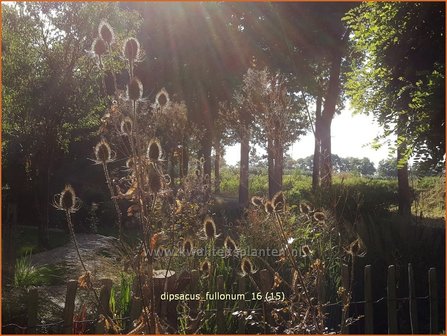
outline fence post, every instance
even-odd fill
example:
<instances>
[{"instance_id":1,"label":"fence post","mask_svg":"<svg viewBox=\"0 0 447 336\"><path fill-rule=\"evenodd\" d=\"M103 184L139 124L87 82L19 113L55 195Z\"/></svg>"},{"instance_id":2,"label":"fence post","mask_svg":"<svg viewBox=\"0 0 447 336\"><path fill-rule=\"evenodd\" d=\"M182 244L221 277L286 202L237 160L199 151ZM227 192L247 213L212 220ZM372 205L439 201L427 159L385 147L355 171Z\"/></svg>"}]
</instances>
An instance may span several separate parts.
<instances>
[{"instance_id":1,"label":"fence post","mask_svg":"<svg viewBox=\"0 0 447 336\"><path fill-rule=\"evenodd\" d=\"M130 309L130 324L133 328L133 321L137 320L140 316L142 311L142 292L140 286L140 281L144 281L138 276L140 275L136 275L133 281L132 288L131 306Z\"/></svg>"},{"instance_id":2,"label":"fence post","mask_svg":"<svg viewBox=\"0 0 447 336\"><path fill-rule=\"evenodd\" d=\"M75 301L78 284L78 280L70 280L67 284L67 289L64 309L63 314L63 334L73 334L73 318L75 306Z\"/></svg>"},{"instance_id":3,"label":"fence post","mask_svg":"<svg viewBox=\"0 0 447 336\"><path fill-rule=\"evenodd\" d=\"M238 324L238 333L240 334L244 334L245 332L245 317L244 313L245 307L245 300L240 300L239 303L238 308L241 314L239 317ZM238 288L239 293L245 293L246 289L246 282L245 277L239 277Z\"/></svg>"},{"instance_id":4,"label":"fence post","mask_svg":"<svg viewBox=\"0 0 447 336\"><path fill-rule=\"evenodd\" d=\"M397 304L396 299L396 284L395 265L391 265L388 267L387 286L387 296L388 330L388 334L397 334L397 312L396 308Z\"/></svg>"},{"instance_id":5,"label":"fence post","mask_svg":"<svg viewBox=\"0 0 447 336\"><path fill-rule=\"evenodd\" d=\"M342 264L341 272L342 278L342 286L345 290L345 294L342 298L342 313L341 330L341 334L348 334L349 332L349 328L346 324L346 321L348 317L349 313L349 302L351 298L348 297L351 295L350 290L350 285L349 266L346 264Z\"/></svg>"},{"instance_id":6,"label":"fence post","mask_svg":"<svg viewBox=\"0 0 447 336\"><path fill-rule=\"evenodd\" d=\"M224 308L224 301L220 300L216 300L216 318L217 334L221 334L225 332ZM216 281L217 287L216 285L218 294L219 293L223 293L224 291L224 282L223 275L219 275L218 277L217 275L217 283Z\"/></svg>"},{"instance_id":7,"label":"fence post","mask_svg":"<svg viewBox=\"0 0 447 336\"><path fill-rule=\"evenodd\" d=\"M437 288L436 273L436 269L434 268L430 268L429 273L429 288L430 310L430 334L434 334L438 333L438 307Z\"/></svg>"},{"instance_id":8,"label":"fence post","mask_svg":"<svg viewBox=\"0 0 447 336\"><path fill-rule=\"evenodd\" d=\"M27 298L27 312L28 316L27 325L28 325L27 332L29 334L35 334L36 332L36 326L38 322L38 293L37 288L33 288L28 291Z\"/></svg>"},{"instance_id":9,"label":"fence post","mask_svg":"<svg viewBox=\"0 0 447 336\"><path fill-rule=\"evenodd\" d=\"M412 334L418 334L418 316L416 300L415 289L414 273L413 268L411 263L409 263L408 266L408 273L409 295L409 311L411 330Z\"/></svg>"},{"instance_id":10,"label":"fence post","mask_svg":"<svg viewBox=\"0 0 447 336\"><path fill-rule=\"evenodd\" d=\"M111 279L102 279L101 281L103 285L102 286L100 291L99 300L98 314L103 314L104 318L99 318L98 323L97 321L95 333L98 334L104 334L105 330L105 318L107 316L111 317L112 315L110 311L110 304L109 306L112 284L113 284Z\"/></svg>"},{"instance_id":11,"label":"fence post","mask_svg":"<svg viewBox=\"0 0 447 336\"><path fill-rule=\"evenodd\" d=\"M373 305L372 284L372 280L371 265L366 265L364 269L364 291L365 307L364 311L365 315L365 334L373 334L374 324L374 310Z\"/></svg>"}]
</instances>

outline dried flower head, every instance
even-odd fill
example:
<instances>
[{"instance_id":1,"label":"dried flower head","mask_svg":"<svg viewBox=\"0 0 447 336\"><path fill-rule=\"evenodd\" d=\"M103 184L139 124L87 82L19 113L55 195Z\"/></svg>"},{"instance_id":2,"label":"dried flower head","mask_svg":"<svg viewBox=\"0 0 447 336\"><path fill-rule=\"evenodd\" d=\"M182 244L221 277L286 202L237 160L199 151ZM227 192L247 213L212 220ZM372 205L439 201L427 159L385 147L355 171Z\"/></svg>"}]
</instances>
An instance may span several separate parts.
<instances>
[{"instance_id":1,"label":"dried flower head","mask_svg":"<svg viewBox=\"0 0 447 336\"><path fill-rule=\"evenodd\" d=\"M260 208L264 206L264 199L261 197L257 196L253 196L251 199L251 203L257 208Z\"/></svg>"},{"instance_id":2,"label":"dried flower head","mask_svg":"<svg viewBox=\"0 0 447 336\"><path fill-rule=\"evenodd\" d=\"M214 239L218 237L219 235L216 234L217 232L215 223L212 217L211 216L207 216L204 221L203 224L203 229L205 233L207 239Z\"/></svg>"},{"instance_id":3,"label":"dried flower head","mask_svg":"<svg viewBox=\"0 0 447 336\"><path fill-rule=\"evenodd\" d=\"M237 246L234 240L229 236L227 236L224 241L224 245L226 252L228 252L230 255L235 253L237 250Z\"/></svg>"},{"instance_id":4,"label":"dried flower head","mask_svg":"<svg viewBox=\"0 0 447 336\"><path fill-rule=\"evenodd\" d=\"M165 88L162 88L157 94L155 98L155 101L157 106L162 108L166 106L169 102L169 95Z\"/></svg>"},{"instance_id":5,"label":"dried flower head","mask_svg":"<svg viewBox=\"0 0 447 336\"><path fill-rule=\"evenodd\" d=\"M94 151L96 160L93 161L97 164L104 164L109 163L115 160L116 156L115 152L111 150L110 146L109 145L105 139L103 139L95 146Z\"/></svg>"},{"instance_id":6,"label":"dried flower head","mask_svg":"<svg viewBox=\"0 0 447 336\"><path fill-rule=\"evenodd\" d=\"M303 257L307 257L311 256L313 252L308 245L303 245L301 249Z\"/></svg>"},{"instance_id":7,"label":"dried flower head","mask_svg":"<svg viewBox=\"0 0 447 336\"><path fill-rule=\"evenodd\" d=\"M243 276L252 274L256 272L256 271L252 263L248 257L243 257L245 258L242 258L240 266L242 273Z\"/></svg>"},{"instance_id":8,"label":"dried flower head","mask_svg":"<svg viewBox=\"0 0 447 336\"><path fill-rule=\"evenodd\" d=\"M130 81L127 87L127 96L129 100L136 101L141 100L143 96L143 85L141 81L136 77L133 77Z\"/></svg>"},{"instance_id":9,"label":"dried flower head","mask_svg":"<svg viewBox=\"0 0 447 336\"><path fill-rule=\"evenodd\" d=\"M191 239L185 239L183 242L183 253L188 256L191 255L194 247L193 243Z\"/></svg>"},{"instance_id":10,"label":"dried flower head","mask_svg":"<svg viewBox=\"0 0 447 336\"><path fill-rule=\"evenodd\" d=\"M282 191L278 191L273 197L271 202L272 202L273 207L276 212L281 212L285 210L285 199L284 194Z\"/></svg>"},{"instance_id":11,"label":"dried flower head","mask_svg":"<svg viewBox=\"0 0 447 336\"><path fill-rule=\"evenodd\" d=\"M357 239L352 242L349 246L347 250L347 253L351 255L353 257L364 257L366 254L366 248L364 244L360 238L358 237Z\"/></svg>"},{"instance_id":12,"label":"dried flower head","mask_svg":"<svg viewBox=\"0 0 447 336\"><path fill-rule=\"evenodd\" d=\"M325 221L326 219L326 215L322 212L315 212L313 216L313 217L317 222L321 222L320 223Z\"/></svg>"},{"instance_id":13,"label":"dried flower head","mask_svg":"<svg viewBox=\"0 0 447 336\"><path fill-rule=\"evenodd\" d=\"M134 167L134 162L133 158L130 158L126 160L126 168L131 169L135 168Z\"/></svg>"},{"instance_id":14,"label":"dried flower head","mask_svg":"<svg viewBox=\"0 0 447 336\"><path fill-rule=\"evenodd\" d=\"M97 39L96 37L92 43L91 50L91 51L93 54L100 58L107 52L107 47L106 43L101 37L97 37Z\"/></svg>"},{"instance_id":15,"label":"dried flower head","mask_svg":"<svg viewBox=\"0 0 447 336\"><path fill-rule=\"evenodd\" d=\"M151 162L155 162L153 163L160 161L162 158L162 149L160 143L161 142L157 139L152 139L149 143L147 151L147 156L150 161Z\"/></svg>"},{"instance_id":16,"label":"dried flower head","mask_svg":"<svg viewBox=\"0 0 447 336\"><path fill-rule=\"evenodd\" d=\"M123 52L123 56L128 60L133 62L137 61L140 56L140 45L139 41L135 38L131 37L132 38L127 38L124 43Z\"/></svg>"},{"instance_id":17,"label":"dried flower head","mask_svg":"<svg viewBox=\"0 0 447 336\"><path fill-rule=\"evenodd\" d=\"M303 201L299 205L300 212L307 215L308 214L310 214L313 210L313 209L312 205L308 203Z\"/></svg>"},{"instance_id":18,"label":"dried flower head","mask_svg":"<svg viewBox=\"0 0 447 336\"><path fill-rule=\"evenodd\" d=\"M266 201L264 205L265 210L267 214L272 214L274 212L274 208L272 202L270 201Z\"/></svg>"},{"instance_id":19,"label":"dried flower head","mask_svg":"<svg viewBox=\"0 0 447 336\"><path fill-rule=\"evenodd\" d=\"M122 121L120 126L121 130L122 133L128 136L130 136L132 132L133 126L133 122L131 118L129 117L125 117Z\"/></svg>"},{"instance_id":20,"label":"dried flower head","mask_svg":"<svg viewBox=\"0 0 447 336\"><path fill-rule=\"evenodd\" d=\"M80 207L80 200L76 195L74 190L71 185L66 185L63 191L59 194L54 195L53 206L57 209L63 211L65 211L71 213L75 213Z\"/></svg>"},{"instance_id":21,"label":"dried flower head","mask_svg":"<svg viewBox=\"0 0 447 336\"><path fill-rule=\"evenodd\" d=\"M102 20L99 25L98 28L98 33L101 38L110 46L114 41L114 34L113 30L111 26L107 21L103 20Z\"/></svg>"},{"instance_id":22,"label":"dried flower head","mask_svg":"<svg viewBox=\"0 0 447 336\"><path fill-rule=\"evenodd\" d=\"M205 260L201 263L200 267L200 271L202 275L202 277L206 278L210 275L211 271L211 263L207 260Z\"/></svg>"}]
</instances>

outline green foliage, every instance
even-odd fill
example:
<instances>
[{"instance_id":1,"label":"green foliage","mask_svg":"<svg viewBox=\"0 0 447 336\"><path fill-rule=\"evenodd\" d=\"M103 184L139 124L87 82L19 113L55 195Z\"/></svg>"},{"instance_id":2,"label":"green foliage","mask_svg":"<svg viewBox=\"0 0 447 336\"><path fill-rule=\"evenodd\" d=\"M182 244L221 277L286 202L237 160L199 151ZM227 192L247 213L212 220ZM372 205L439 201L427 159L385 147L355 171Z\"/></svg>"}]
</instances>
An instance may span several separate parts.
<instances>
[{"instance_id":1,"label":"green foliage","mask_svg":"<svg viewBox=\"0 0 447 336\"><path fill-rule=\"evenodd\" d=\"M401 165L414 152L419 160L429 162L433 167L444 160L445 144L444 127L445 123L445 63L444 56L445 6L437 3L405 3L369 2L361 5L351 11L345 18L346 23L350 26L353 32L353 47L352 70L348 77L347 90L353 107L358 111L373 114L378 122L384 127L383 137L393 133L399 135L396 145L404 156Z\"/></svg>"},{"instance_id":2,"label":"green foliage","mask_svg":"<svg viewBox=\"0 0 447 336\"><path fill-rule=\"evenodd\" d=\"M21 257L16 261L14 277L13 282L14 287L26 289L32 286L37 286L43 284L45 281L44 273L46 269L45 267L39 267L32 265L31 259L31 255Z\"/></svg>"}]
</instances>

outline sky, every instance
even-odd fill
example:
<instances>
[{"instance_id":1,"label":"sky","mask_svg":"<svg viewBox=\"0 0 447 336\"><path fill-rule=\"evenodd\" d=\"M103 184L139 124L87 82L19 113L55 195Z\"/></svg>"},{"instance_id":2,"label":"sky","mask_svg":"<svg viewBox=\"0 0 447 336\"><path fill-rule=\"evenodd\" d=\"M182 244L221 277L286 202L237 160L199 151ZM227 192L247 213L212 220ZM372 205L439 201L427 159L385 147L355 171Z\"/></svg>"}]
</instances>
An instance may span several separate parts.
<instances>
[{"instance_id":1,"label":"sky","mask_svg":"<svg viewBox=\"0 0 447 336\"><path fill-rule=\"evenodd\" d=\"M331 132L332 134L332 153L342 157L356 157L360 158L367 157L373 162L377 168L379 161L388 157L388 146L383 146L377 150L373 149L370 144L379 133L381 129L373 119L373 116L369 116L362 114L353 114L349 108L345 108L340 114L335 116L332 122ZM293 159L303 158L313 154L314 148L314 137L311 131L308 134L302 137L290 147L288 152ZM240 144L226 147L225 159L227 164L234 165L238 163L240 159ZM257 154L265 153L261 149L257 149Z\"/></svg>"}]
</instances>

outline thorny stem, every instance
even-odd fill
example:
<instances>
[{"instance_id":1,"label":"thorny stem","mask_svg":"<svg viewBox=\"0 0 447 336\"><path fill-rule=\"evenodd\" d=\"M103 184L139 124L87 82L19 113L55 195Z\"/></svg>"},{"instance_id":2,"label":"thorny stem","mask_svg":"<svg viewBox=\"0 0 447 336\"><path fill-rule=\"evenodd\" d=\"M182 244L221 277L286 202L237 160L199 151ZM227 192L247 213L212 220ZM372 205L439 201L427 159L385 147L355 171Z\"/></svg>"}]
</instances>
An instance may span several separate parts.
<instances>
[{"instance_id":1,"label":"thorny stem","mask_svg":"<svg viewBox=\"0 0 447 336\"><path fill-rule=\"evenodd\" d=\"M117 215L117 220L119 231L119 239L121 242L122 238L122 214L117 201L115 197L114 198L115 195L112 184L109 172L106 164L104 163L103 162L103 167L106 180L111 196Z\"/></svg>"}]
</instances>

